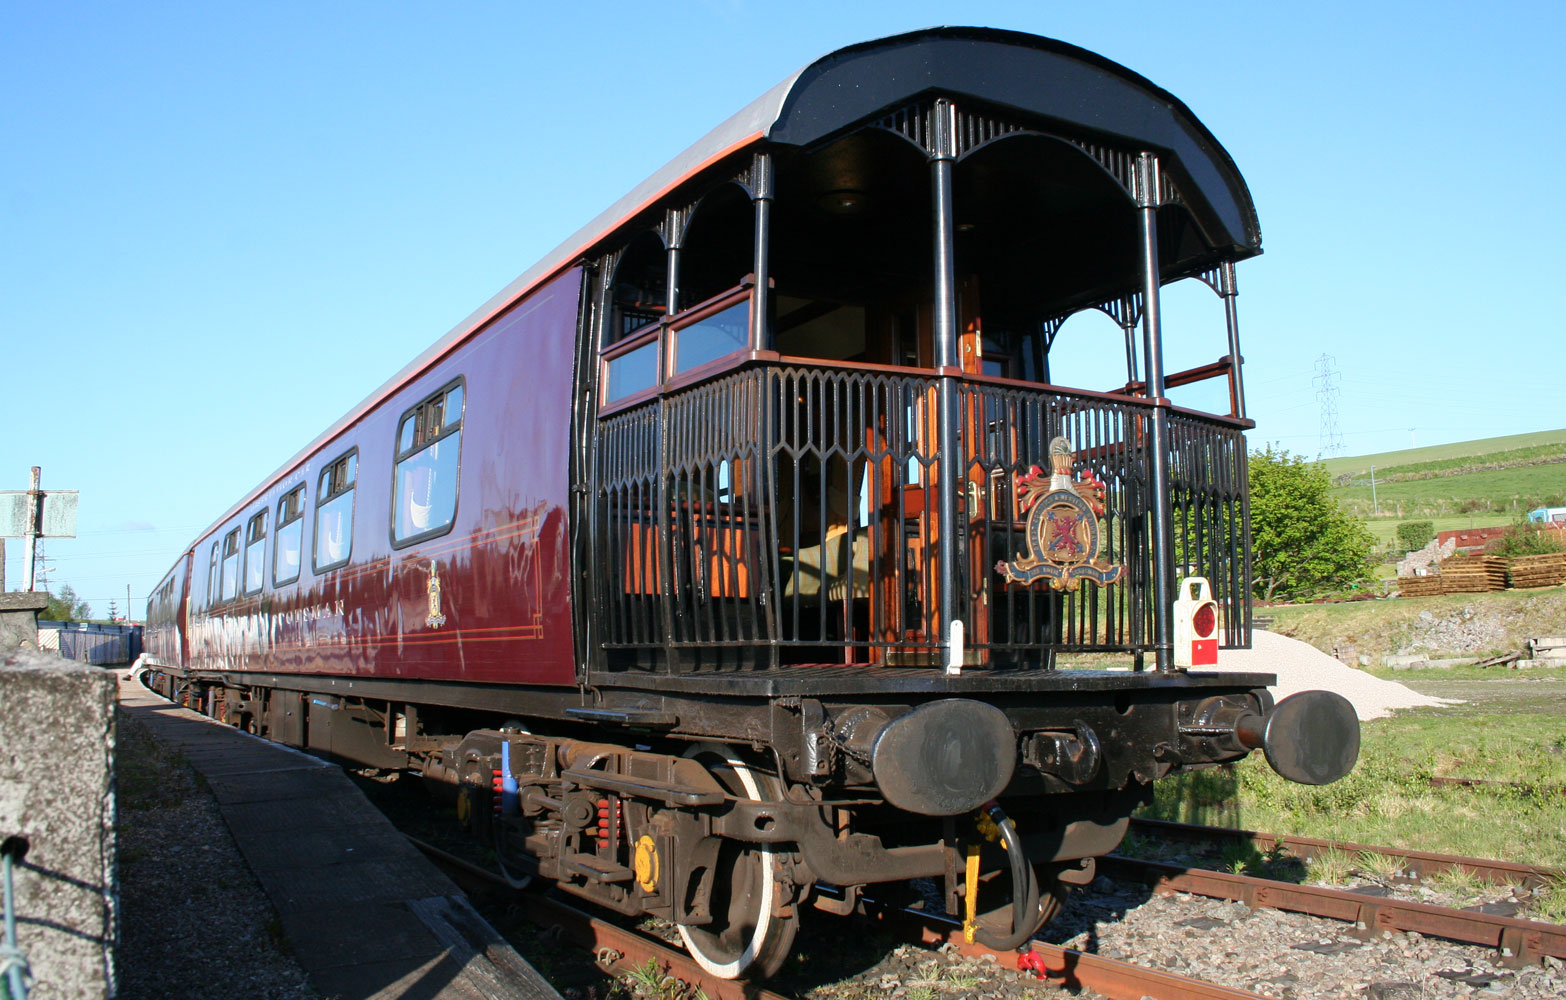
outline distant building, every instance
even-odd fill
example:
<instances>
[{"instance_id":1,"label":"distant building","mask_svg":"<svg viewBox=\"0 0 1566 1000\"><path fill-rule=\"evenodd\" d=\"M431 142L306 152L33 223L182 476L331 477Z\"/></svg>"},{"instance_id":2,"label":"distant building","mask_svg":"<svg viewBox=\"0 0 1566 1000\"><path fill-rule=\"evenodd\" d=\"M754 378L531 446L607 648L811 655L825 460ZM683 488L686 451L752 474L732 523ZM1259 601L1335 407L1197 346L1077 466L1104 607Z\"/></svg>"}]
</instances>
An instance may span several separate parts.
<instances>
[{"instance_id":1,"label":"distant building","mask_svg":"<svg viewBox=\"0 0 1566 1000\"><path fill-rule=\"evenodd\" d=\"M1501 527L1473 528L1437 532L1437 540L1443 543L1450 541L1454 544L1456 554L1474 553L1499 545L1501 539L1509 529L1506 525Z\"/></svg>"},{"instance_id":2,"label":"distant building","mask_svg":"<svg viewBox=\"0 0 1566 1000\"><path fill-rule=\"evenodd\" d=\"M1507 526L1464 529L1439 532L1435 538L1443 544L1451 540L1458 555L1485 551L1495 549L1500 545L1502 537L1511 529ZM1566 544L1566 515L1557 520L1533 519L1530 515L1530 520L1541 520L1547 530L1553 530L1561 544ZM1566 508L1550 508L1565 512Z\"/></svg>"}]
</instances>

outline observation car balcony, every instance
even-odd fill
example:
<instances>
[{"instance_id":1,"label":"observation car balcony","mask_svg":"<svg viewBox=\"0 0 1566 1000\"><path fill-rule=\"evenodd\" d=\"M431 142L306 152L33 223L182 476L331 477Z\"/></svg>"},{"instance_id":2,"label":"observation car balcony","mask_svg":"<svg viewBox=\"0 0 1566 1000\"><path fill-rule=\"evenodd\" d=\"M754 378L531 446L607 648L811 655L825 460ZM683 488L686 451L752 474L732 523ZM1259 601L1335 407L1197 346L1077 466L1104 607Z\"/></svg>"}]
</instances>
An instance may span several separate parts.
<instances>
[{"instance_id":1,"label":"observation car balcony","mask_svg":"<svg viewBox=\"0 0 1566 1000\"><path fill-rule=\"evenodd\" d=\"M966 626L965 664L1052 669L1058 652L1128 653L1140 667L1152 639L1151 436L1155 405L1128 392L1097 393L976 374L957 379L960 453L954 460L936 448L939 375L886 366L781 358L759 361L639 400L600 418L596 432L598 634L608 671L762 670L801 663L929 668L941 664L948 624L940 620L942 530L935 497L942 476L959 476L955 533L957 614ZM1225 645L1248 645L1245 420L1172 409L1168 466L1177 568L1208 577L1221 605ZM1009 584L995 565L1027 551L1017 480L1046 460L1049 442L1060 435L1072 444L1077 472L1089 472L1105 485L1101 557L1125 568L1120 582L1063 591Z\"/></svg>"}]
</instances>

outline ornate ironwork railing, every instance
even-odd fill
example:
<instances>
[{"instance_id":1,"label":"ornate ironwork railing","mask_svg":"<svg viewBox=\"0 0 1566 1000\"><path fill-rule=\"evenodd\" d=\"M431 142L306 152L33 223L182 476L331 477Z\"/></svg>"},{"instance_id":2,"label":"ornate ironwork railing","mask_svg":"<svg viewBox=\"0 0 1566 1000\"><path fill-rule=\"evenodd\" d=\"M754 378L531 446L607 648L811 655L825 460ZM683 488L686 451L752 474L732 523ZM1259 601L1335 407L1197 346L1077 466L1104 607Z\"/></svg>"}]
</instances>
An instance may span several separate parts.
<instances>
[{"instance_id":1,"label":"ornate ironwork railing","mask_svg":"<svg viewBox=\"0 0 1566 1000\"><path fill-rule=\"evenodd\" d=\"M989 380L965 380L958 389L961 454L955 461L936 452L937 378L898 371L800 365L743 369L601 419L596 444L598 634L609 668L752 669L795 663L934 664L939 654L940 533L953 530L960 564L957 608L967 627L969 660L998 665L1050 666L1058 650L1143 652L1151 641L1151 529L1148 509L1151 406L1142 400ZM1245 443L1237 422L1178 411L1172 413L1170 465L1176 571L1206 574L1223 608L1226 645L1248 644ZM1048 443L1064 435L1075 450L1076 467L1104 483L1101 557L1126 568L1120 582L1062 592L1007 583L994 567L1026 550L1016 482L1034 466L1047 466ZM935 488L948 468L961 477L958 525L940 523Z\"/></svg>"}]
</instances>

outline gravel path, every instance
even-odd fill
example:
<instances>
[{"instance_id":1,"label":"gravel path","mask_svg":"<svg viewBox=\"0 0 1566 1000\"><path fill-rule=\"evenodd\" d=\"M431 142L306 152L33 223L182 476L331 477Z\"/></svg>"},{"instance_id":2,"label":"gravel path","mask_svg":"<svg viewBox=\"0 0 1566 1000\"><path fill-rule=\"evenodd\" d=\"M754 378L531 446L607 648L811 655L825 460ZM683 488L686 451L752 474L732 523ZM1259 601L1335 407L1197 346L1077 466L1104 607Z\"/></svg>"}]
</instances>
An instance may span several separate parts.
<instances>
[{"instance_id":1,"label":"gravel path","mask_svg":"<svg viewBox=\"0 0 1566 1000\"><path fill-rule=\"evenodd\" d=\"M120 997L130 1000L233 1000L315 1000L318 996L295 961L286 952L271 905L235 845L211 795L180 756L161 747L141 724L119 711L117 773L121 938L115 957Z\"/></svg>"},{"instance_id":2,"label":"gravel path","mask_svg":"<svg viewBox=\"0 0 1566 1000\"><path fill-rule=\"evenodd\" d=\"M1224 649L1219 652L1218 670L1271 672L1278 676L1277 684L1270 689L1277 700L1302 690L1323 689L1340 693L1353 704L1361 721L1385 717L1394 709L1424 706L1445 706L1458 702L1420 694L1396 682L1383 680L1344 664L1306 642L1258 629L1253 634L1252 649Z\"/></svg>"}]
</instances>

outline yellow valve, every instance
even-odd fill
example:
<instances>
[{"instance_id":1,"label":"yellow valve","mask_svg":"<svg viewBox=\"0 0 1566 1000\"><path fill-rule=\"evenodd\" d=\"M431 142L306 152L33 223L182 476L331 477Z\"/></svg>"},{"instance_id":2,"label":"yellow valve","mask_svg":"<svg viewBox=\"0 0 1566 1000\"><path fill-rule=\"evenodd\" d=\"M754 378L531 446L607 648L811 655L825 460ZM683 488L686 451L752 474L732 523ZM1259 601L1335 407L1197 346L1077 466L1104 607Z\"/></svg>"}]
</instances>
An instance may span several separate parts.
<instances>
[{"instance_id":1,"label":"yellow valve","mask_svg":"<svg viewBox=\"0 0 1566 1000\"><path fill-rule=\"evenodd\" d=\"M977 901L979 874L980 850L978 845L968 845L966 856L965 885L965 917L963 927L964 942L970 944L974 943L977 924Z\"/></svg>"},{"instance_id":2,"label":"yellow valve","mask_svg":"<svg viewBox=\"0 0 1566 1000\"><path fill-rule=\"evenodd\" d=\"M975 822L978 832L991 842L997 842L1009 850L1009 846L1005 843L1001 830L988 813L982 811ZM1012 827L1016 827L1015 820Z\"/></svg>"},{"instance_id":3,"label":"yellow valve","mask_svg":"<svg viewBox=\"0 0 1566 1000\"><path fill-rule=\"evenodd\" d=\"M1001 832L998 826L988 814L981 812L976 823L978 832L991 842L997 842L1000 838Z\"/></svg>"},{"instance_id":4,"label":"yellow valve","mask_svg":"<svg viewBox=\"0 0 1566 1000\"><path fill-rule=\"evenodd\" d=\"M660 872L659 859L654 841L649 835L642 835L635 845L634 871L637 882L644 891L650 893L656 891Z\"/></svg>"}]
</instances>

